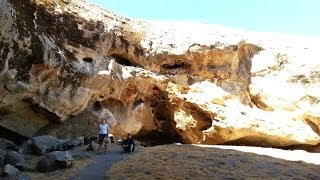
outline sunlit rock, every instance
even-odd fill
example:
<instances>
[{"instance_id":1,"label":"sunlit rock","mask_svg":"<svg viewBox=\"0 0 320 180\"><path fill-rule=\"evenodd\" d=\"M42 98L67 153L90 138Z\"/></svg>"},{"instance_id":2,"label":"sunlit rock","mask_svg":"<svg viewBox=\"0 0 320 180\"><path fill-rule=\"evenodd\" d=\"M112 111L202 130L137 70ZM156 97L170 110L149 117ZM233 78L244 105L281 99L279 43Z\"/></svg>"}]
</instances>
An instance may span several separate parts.
<instances>
[{"instance_id":1,"label":"sunlit rock","mask_svg":"<svg viewBox=\"0 0 320 180\"><path fill-rule=\"evenodd\" d=\"M134 134L139 140L151 142L155 144L176 142L218 144L244 144L268 146L315 145L320 143L319 102L320 95L318 55L320 44L320 40L264 33L256 33L199 23L187 22L140 21L123 17L83 1L65 1L61 0L51 1L37 0L29 1L3 0L0 4L0 125L27 137L37 134L50 134L62 137L95 136L97 132L97 124L102 117L106 118L114 136L124 136L128 133Z\"/></svg>"}]
</instances>

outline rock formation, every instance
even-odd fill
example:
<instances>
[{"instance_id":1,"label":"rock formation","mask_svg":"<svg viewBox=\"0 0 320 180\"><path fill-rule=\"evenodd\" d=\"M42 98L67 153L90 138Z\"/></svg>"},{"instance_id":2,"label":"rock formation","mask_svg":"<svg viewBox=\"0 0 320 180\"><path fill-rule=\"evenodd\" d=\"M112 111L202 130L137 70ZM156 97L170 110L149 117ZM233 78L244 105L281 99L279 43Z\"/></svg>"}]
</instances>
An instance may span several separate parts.
<instances>
[{"instance_id":1,"label":"rock formation","mask_svg":"<svg viewBox=\"0 0 320 180\"><path fill-rule=\"evenodd\" d=\"M320 143L320 113L319 109L320 87L320 67L316 60L319 51L320 40L273 34L248 32L241 30L224 28L219 26L189 22L140 21L123 17L80 0L28 0L24 1L12 0L1 0L0 8L0 126L27 137L31 137L37 134L50 134L66 138L95 135L97 121L103 116L107 118L113 134L117 136L133 133L139 140L157 143L170 143L175 142L217 144L247 144L267 146L316 145Z\"/></svg>"}]
</instances>

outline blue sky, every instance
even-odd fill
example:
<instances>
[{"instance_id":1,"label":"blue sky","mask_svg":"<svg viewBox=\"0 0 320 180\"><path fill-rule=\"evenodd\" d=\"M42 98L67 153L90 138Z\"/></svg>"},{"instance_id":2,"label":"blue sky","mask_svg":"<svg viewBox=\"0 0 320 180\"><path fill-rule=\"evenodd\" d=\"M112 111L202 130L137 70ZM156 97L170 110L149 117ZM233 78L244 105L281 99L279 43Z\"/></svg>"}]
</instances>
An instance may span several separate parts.
<instances>
[{"instance_id":1,"label":"blue sky","mask_svg":"<svg viewBox=\"0 0 320 180\"><path fill-rule=\"evenodd\" d=\"M236 27L256 31L285 33L320 37L320 0L90 0L88 1L98 5L99 6L129 17L144 19L167 20L186 20L204 22L223 25L230 27Z\"/></svg>"}]
</instances>

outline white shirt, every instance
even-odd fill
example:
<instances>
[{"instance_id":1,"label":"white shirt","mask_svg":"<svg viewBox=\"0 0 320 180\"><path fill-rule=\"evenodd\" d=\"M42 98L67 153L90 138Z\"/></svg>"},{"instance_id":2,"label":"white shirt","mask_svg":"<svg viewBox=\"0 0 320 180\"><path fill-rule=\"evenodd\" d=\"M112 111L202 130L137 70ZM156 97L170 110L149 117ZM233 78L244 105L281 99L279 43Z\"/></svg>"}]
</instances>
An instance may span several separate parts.
<instances>
[{"instance_id":1,"label":"white shirt","mask_svg":"<svg viewBox=\"0 0 320 180\"><path fill-rule=\"evenodd\" d=\"M108 124L99 124L99 134L108 134Z\"/></svg>"}]
</instances>

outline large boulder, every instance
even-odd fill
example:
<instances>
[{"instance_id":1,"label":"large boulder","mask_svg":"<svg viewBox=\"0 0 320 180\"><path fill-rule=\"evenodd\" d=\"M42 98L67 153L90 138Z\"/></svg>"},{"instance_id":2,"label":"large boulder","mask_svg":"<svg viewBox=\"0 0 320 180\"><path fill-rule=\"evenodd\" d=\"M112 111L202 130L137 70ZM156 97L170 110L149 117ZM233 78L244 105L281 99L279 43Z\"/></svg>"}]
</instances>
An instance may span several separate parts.
<instances>
[{"instance_id":1,"label":"large boulder","mask_svg":"<svg viewBox=\"0 0 320 180\"><path fill-rule=\"evenodd\" d=\"M71 154L67 151L56 151L49 153L43 158L39 161L37 167L40 172L51 172L60 169L68 168L72 167L73 163L73 159Z\"/></svg>"},{"instance_id":2,"label":"large boulder","mask_svg":"<svg viewBox=\"0 0 320 180\"><path fill-rule=\"evenodd\" d=\"M55 137L47 135L43 135L45 136L40 136L32 138L33 143L32 144L33 150L34 148L34 153L38 155L43 155L48 152L52 152L54 148L55 145L61 141Z\"/></svg>"},{"instance_id":3,"label":"large boulder","mask_svg":"<svg viewBox=\"0 0 320 180\"><path fill-rule=\"evenodd\" d=\"M2 50L0 56L4 60L0 64L0 109L2 120L0 125L27 137L37 134L52 134L60 138L72 138L96 134L98 120L105 116L113 134L119 138L130 132L139 140L155 144L181 142L186 143L227 144L241 144L280 147L296 145L314 146L320 143L320 113L319 108L320 90L318 54L320 50L320 40L263 33L246 32L201 23L143 21L126 18L82 1L66 1L62 0L50 1L37 0L33 1L17 1L1 0L0 5L0 33ZM53 149L56 139L47 137L34 144L37 154L43 154ZM56 149L64 148L62 142Z\"/></svg>"},{"instance_id":4,"label":"large boulder","mask_svg":"<svg viewBox=\"0 0 320 180\"><path fill-rule=\"evenodd\" d=\"M18 169L15 167L9 164L7 164L3 167L3 171L2 175L6 178L3 179L14 180L29 180L31 179L29 175L24 174L20 173Z\"/></svg>"},{"instance_id":5,"label":"large boulder","mask_svg":"<svg viewBox=\"0 0 320 180\"><path fill-rule=\"evenodd\" d=\"M20 163L25 163L25 160L22 155L17 152L13 151L8 151L4 157L3 163L4 165L9 164L10 164L14 166L15 166Z\"/></svg>"}]
</instances>

